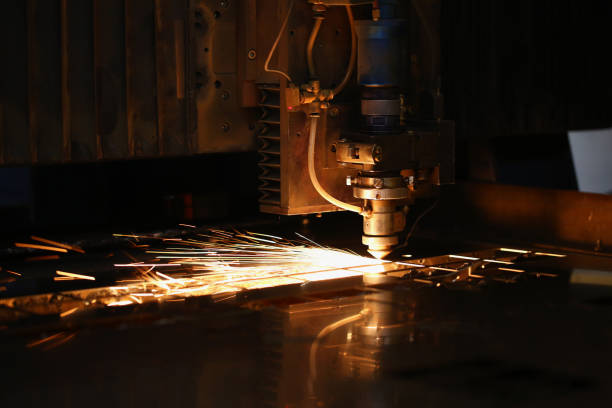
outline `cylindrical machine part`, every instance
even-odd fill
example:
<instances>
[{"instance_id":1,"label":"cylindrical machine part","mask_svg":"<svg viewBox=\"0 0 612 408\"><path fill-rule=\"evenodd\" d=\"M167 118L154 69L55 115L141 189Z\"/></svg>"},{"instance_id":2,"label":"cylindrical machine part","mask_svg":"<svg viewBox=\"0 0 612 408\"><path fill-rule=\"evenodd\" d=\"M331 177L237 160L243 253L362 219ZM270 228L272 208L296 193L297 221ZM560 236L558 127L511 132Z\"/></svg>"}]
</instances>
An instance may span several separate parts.
<instances>
[{"instance_id":1,"label":"cylindrical machine part","mask_svg":"<svg viewBox=\"0 0 612 408\"><path fill-rule=\"evenodd\" d=\"M363 129L371 133L390 133L399 127L401 107L399 87L401 70L400 51L400 20L388 19L383 19L378 21L360 21L357 25L358 47L359 52L358 67L358 76L362 89L361 113L363 118Z\"/></svg>"},{"instance_id":2,"label":"cylindrical machine part","mask_svg":"<svg viewBox=\"0 0 612 408\"><path fill-rule=\"evenodd\" d=\"M381 20L376 22L372 21L358 21L356 27L358 42L358 76L359 82L362 86L371 87L394 87L398 85L400 80L400 38L399 34L400 24L400 20Z\"/></svg>"},{"instance_id":3,"label":"cylindrical machine part","mask_svg":"<svg viewBox=\"0 0 612 408\"><path fill-rule=\"evenodd\" d=\"M405 226L405 205L409 197L409 192L401 176L389 174L379 174L368 172L362 172L356 179L352 189L355 197L365 200L367 210L363 219L363 230L362 243L368 246L368 251L377 258L382 258L389 254L399 242L399 235Z\"/></svg>"}]
</instances>

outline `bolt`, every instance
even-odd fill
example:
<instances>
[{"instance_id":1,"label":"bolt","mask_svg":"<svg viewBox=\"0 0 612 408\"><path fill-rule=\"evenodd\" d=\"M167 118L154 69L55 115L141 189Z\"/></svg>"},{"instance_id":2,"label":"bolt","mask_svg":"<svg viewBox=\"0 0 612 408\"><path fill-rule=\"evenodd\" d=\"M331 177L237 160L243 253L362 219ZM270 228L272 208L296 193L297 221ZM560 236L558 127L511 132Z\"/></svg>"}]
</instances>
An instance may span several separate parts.
<instances>
[{"instance_id":1,"label":"bolt","mask_svg":"<svg viewBox=\"0 0 612 408\"><path fill-rule=\"evenodd\" d=\"M229 122L224 122L221 127L223 132L229 132L231 128L231 126Z\"/></svg>"},{"instance_id":2,"label":"bolt","mask_svg":"<svg viewBox=\"0 0 612 408\"><path fill-rule=\"evenodd\" d=\"M380 189L384 187L384 180L379 178L375 178L373 181L373 185L376 189Z\"/></svg>"},{"instance_id":3,"label":"bolt","mask_svg":"<svg viewBox=\"0 0 612 408\"><path fill-rule=\"evenodd\" d=\"M230 97L230 92L226 90L224 91L223 91L221 95L221 99L226 100L228 100Z\"/></svg>"},{"instance_id":4,"label":"bolt","mask_svg":"<svg viewBox=\"0 0 612 408\"><path fill-rule=\"evenodd\" d=\"M375 146L373 150L373 154L372 155L375 162L377 163L381 162L383 158L382 149L380 146Z\"/></svg>"},{"instance_id":5,"label":"bolt","mask_svg":"<svg viewBox=\"0 0 612 408\"><path fill-rule=\"evenodd\" d=\"M329 113L330 117L335 118L339 116L339 109L336 107L332 107L329 111Z\"/></svg>"},{"instance_id":6,"label":"bolt","mask_svg":"<svg viewBox=\"0 0 612 408\"><path fill-rule=\"evenodd\" d=\"M255 49L250 49L248 52L248 58L249 60L253 60L256 59L257 55Z\"/></svg>"},{"instance_id":7,"label":"bolt","mask_svg":"<svg viewBox=\"0 0 612 408\"><path fill-rule=\"evenodd\" d=\"M219 3L220 7L225 8L227 8L229 5L229 1L225 0L221 0Z\"/></svg>"}]
</instances>

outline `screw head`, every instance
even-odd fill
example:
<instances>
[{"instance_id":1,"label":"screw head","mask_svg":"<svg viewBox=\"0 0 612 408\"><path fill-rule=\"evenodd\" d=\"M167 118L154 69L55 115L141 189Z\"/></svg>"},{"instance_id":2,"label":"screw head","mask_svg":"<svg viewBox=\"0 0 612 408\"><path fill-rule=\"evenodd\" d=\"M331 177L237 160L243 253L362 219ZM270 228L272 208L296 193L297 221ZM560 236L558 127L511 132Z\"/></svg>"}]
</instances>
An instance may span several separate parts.
<instances>
[{"instance_id":1,"label":"screw head","mask_svg":"<svg viewBox=\"0 0 612 408\"><path fill-rule=\"evenodd\" d=\"M222 131L227 133L228 132L230 131L231 127L230 123L228 122L224 122L221 127Z\"/></svg>"},{"instance_id":2,"label":"screw head","mask_svg":"<svg viewBox=\"0 0 612 408\"><path fill-rule=\"evenodd\" d=\"M230 92L226 90L224 91L223 91L221 95L221 99L226 100L228 100L230 97Z\"/></svg>"},{"instance_id":3,"label":"screw head","mask_svg":"<svg viewBox=\"0 0 612 408\"><path fill-rule=\"evenodd\" d=\"M339 116L339 109L336 107L332 107L329 111L329 113L330 117L335 118Z\"/></svg>"},{"instance_id":4,"label":"screw head","mask_svg":"<svg viewBox=\"0 0 612 408\"><path fill-rule=\"evenodd\" d=\"M257 55L256 50L254 49L250 49L247 55L249 60L253 60L256 59Z\"/></svg>"},{"instance_id":5,"label":"screw head","mask_svg":"<svg viewBox=\"0 0 612 408\"><path fill-rule=\"evenodd\" d=\"M383 188L384 184L384 180L379 178L377 178L373 180L373 185L376 189L380 189Z\"/></svg>"},{"instance_id":6,"label":"screw head","mask_svg":"<svg viewBox=\"0 0 612 408\"><path fill-rule=\"evenodd\" d=\"M229 5L229 1L227 0L222 0L219 2L219 6L223 8L227 8Z\"/></svg>"}]
</instances>

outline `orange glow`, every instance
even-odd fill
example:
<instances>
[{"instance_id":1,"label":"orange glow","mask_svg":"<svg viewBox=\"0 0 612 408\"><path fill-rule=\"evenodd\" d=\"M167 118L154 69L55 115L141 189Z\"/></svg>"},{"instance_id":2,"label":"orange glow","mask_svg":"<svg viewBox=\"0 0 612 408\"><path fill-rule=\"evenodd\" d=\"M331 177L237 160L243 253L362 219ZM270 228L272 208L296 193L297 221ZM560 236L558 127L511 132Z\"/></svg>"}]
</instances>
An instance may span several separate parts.
<instances>
[{"instance_id":1,"label":"orange glow","mask_svg":"<svg viewBox=\"0 0 612 408\"><path fill-rule=\"evenodd\" d=\"M517 273L524 273L525 271L525 270L509 268L506 268L500 267L499 270L504 271L512 272Z\"/></svg>"},{"instance_id":2,"label":"orange glow","mask_svg":"<svg viewBox=\"0 0 612 408\"><path fill-rule=\"evenodd\" d=\"M126 300L122 301L118 301L105 304L110 307L120 306L124 306L129 305L134 303L133 301L129 300Z\"/></svg>"},{"instance_id":3,"label":"orange glow","mask_svg":"<svg viewBox=\"0 0 612 408\"><path fill-rule=\"evenodd\" d=\"M67 272L57 270L56 273L61 276L66 277L77 279L91 280L95 280L95 277Z\"/></svg>"},{"instance_id":4,"label":"orange glow","mask_svg":"<svg viewBox=\"0 0 612 408\"><path fill-rule=\"evenodd\" d=\"M526 250L515 249L509 248L501 248L498 250L505 252L517 253L522 254L527 254L530 252Z\"/></svg>"},{"instance_id":5,"label":"orange glow","mask_svg":"<svg viewBox=\"0 0 612 408\"><path fill-rule=\"evenodd\" d=\"M455 255L449 255L450 258L462 259L467 260L473 260L475 261L480 259L481 258L467 256Z\"/></svg>"},{"instance_id":6,"label":"orange glow","mask_svg":"<svg viewBox=\"0 0 612 408\"><path fill-rule=\"evenodd\" d=\"M76 307L72 309L70 309L68 310L61 313L60 312L60 317L62 317L62 318L70 315L77 311L80 308Z\"/></svg>"},{"instance_id":7,"label":"orange glow","mask_svg":"<svg viewBox=\"0 0 612 408\"><path fill-rule=\"evenodd\" d=\"M35 236L34 236L29 237L33 240L41 242L52 245L56 247L63 248L69 250L70 250L81 253L85 253L86 252L82 249L78 247L66 244Z\"/></svg>"},{"instance_id":8,"label":"orange glow","mask_svg":"<svg viewBox=\"0 0 612 408\"><path fill-rule=\"evenodd\" d=\"M15 247L26 248L36 249L66 253L68 252L68 250L64 248L53 247L34 244L24 243L15 243Z\"/></svg>"},{"instance_id":9,"label":"orange glow","mask_svg":"<svg viewBox=\"0 0 612 408\"><path fill-rule=\"evenodd\" d=\"M553 257L562 258L567 257L567 255L551 253L536 252L535 255Z\"/></svg>"}]
</instances>

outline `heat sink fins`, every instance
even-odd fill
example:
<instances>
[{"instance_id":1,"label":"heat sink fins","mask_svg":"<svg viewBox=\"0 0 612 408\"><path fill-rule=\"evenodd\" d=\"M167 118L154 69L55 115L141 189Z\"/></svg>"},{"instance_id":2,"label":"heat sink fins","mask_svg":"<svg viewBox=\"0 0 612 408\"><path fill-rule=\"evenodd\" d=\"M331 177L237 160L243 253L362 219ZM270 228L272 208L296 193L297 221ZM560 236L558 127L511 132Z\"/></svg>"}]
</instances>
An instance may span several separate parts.
<instances>
[{"instance_id":1,"label":"heat sink fins","mask_svg":"<svg viewBox=\"0 0 612 408\"><path fill-rule=\"evenodd\" d=\"M274 205L281 206L281 174L280 170L281 164L280 135L280 87L277 85L260 84L258 87L261 96L258 103L261 109L261 114L256 128L258 145L258 153L260 154L259 167L259 179L260 183L259 188L261 195L259 199L259 204Z\"/></svg>"}]
</instances>

